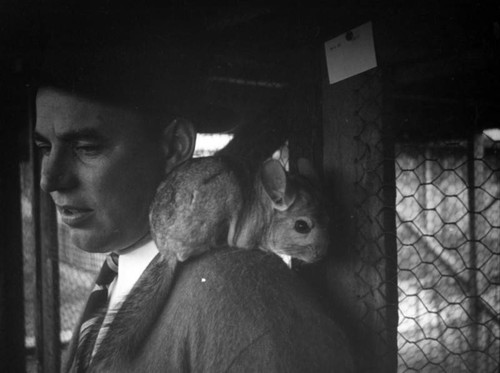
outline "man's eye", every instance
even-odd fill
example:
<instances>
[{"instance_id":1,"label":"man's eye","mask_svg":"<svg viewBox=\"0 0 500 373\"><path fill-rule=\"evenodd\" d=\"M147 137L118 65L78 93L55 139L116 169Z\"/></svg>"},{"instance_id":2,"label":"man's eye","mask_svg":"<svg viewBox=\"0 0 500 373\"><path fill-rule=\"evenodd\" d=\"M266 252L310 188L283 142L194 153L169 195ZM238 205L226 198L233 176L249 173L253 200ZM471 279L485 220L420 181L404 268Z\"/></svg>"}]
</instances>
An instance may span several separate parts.
<instances>
[{"instance_id":1,"label":"man's eye","mask_svg":"<svg viewBox=\"0 0 500 373\"><path fill-rule=\"evenodd\" d=\"M49 155L51 148L51 147L49 144L37 142L35 145L39 152L42 156L46 156Z\"/></svg>"},{"instance_id":2,"label":"man's eye","mask_svg":"<svg viewBox=\"0 0 500 373\"><path fill-rule=\"evenodd\" d=\"M88 144L90 145L76 145L75 147L75 151L79 154L86 156L93 156L99 154L102 148L98 145L92 144Z\"/></svg>"}]
</instances>

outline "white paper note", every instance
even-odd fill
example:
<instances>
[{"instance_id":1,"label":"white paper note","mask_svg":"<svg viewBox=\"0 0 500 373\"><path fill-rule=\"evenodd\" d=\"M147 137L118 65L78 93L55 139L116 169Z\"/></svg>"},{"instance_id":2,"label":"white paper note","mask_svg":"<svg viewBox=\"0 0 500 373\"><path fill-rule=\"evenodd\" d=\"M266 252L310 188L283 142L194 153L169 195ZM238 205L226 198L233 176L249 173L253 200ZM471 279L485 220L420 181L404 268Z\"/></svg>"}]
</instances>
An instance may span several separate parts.
<instances>
[{"instance_id":1,"label":"white paper note","mask_svg":"<svg viewBox=\"0 0 500 373\"><path fill-rule=\"evenodd\" d=\"M366 71L377 66L373 37L372 24L373 23L369 22L325 42L325 47L327 66L330 85Z\"/></svg>"}]
</instances>

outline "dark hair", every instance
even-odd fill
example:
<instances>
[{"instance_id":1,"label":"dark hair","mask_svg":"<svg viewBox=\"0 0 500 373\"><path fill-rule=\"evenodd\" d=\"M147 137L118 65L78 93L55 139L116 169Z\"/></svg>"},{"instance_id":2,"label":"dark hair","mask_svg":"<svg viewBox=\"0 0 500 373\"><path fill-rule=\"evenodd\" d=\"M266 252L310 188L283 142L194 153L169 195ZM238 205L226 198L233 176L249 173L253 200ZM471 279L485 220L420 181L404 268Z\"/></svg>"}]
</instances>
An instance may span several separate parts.
<instances>
[{"instance_id":1,"label":"dark hair","mask_svg":"<svg viewBox=\"0 0 500 373\"><path fill-rule=\"evenodd\" d=\"M181 33L175 31L177 21L172 17L165 19L160 28L157 18L134 13L134 9L119 11L93 9L89 11L78 11L71 14L55 15L50 22L50 30L37 85L39 87L52 87L88 98L138 111L144 115L160 117L184 115L189 105L195 106L201 95L202 65L196 56L197 46L192 42L196 40L196 31L190 35L186 24Z\"/></svg>"}]
</instances>

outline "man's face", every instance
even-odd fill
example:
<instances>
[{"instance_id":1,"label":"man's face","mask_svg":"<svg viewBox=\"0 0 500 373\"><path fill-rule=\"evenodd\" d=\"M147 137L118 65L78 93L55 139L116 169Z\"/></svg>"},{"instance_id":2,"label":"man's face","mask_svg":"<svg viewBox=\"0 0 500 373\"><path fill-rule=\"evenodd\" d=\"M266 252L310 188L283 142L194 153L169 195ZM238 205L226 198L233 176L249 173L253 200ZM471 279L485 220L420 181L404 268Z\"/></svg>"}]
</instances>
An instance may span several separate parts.
<instances>
[{"instance_id":1,"label":"man's face","mask_svg":"<svg viewBox=\"0 0 500 373\"><path fill-rule=\"evenodd\" d=\"M165 172L165 163L160 139L148 133L139 116L123 109L102 104L53 89L43 89L38 93L36 101L36 142L42 153L41 176L41 188L53 198L63 223L69 227L71 240L79 248L89 252L101 252L118 251L130 247L149 234L148 209L156 189Z\"/></svg>"}]
</instances>

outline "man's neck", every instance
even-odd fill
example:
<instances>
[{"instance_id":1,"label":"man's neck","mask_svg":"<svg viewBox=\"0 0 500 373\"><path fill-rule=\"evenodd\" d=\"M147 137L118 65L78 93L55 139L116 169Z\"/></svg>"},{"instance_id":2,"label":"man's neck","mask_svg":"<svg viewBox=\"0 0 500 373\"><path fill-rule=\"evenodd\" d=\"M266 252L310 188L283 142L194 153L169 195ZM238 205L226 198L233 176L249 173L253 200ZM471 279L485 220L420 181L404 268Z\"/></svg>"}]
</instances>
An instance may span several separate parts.
<instances>
[{"instance_id":1,"label":"man's neck","mask_svg":"<svg viewBox=\"0 0 500 373\"><path fill-rule=\"evenodd\" d=\"M135 242L131 245L127 247L120 250L114 251L119 255L124 255L136 250L137 249L142 247L149 243L152 239L150 232L148 231Z\"/></svg>"}]
</instances>

